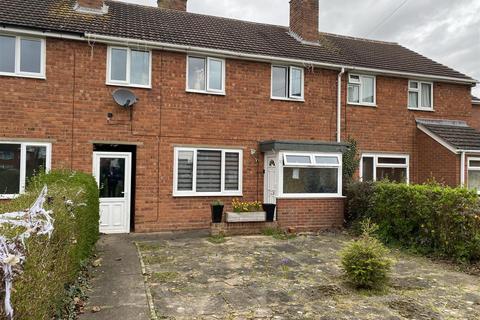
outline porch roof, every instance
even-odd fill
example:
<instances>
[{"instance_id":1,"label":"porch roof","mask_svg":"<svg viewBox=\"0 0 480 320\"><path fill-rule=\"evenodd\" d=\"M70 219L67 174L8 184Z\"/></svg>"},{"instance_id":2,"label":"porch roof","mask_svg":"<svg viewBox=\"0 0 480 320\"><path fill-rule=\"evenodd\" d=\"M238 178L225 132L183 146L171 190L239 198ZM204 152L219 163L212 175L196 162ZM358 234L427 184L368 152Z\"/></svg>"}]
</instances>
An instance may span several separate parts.
<instances>
[{"instance_id":1,"label":"porch roof","mask_svg":"<svg viewBox=\"0 0 480 320\"><path fill-rule=\"evenodd\" d=\"M266 141L259 142L260 150L261 152L276 151L291 151L326 152L344 152L348 149L348 144L340 142L331 142L311 140L300 141L284 140L270 140Z\"/></svg>"},{"instance_id":2,"label":"porch roof","mask_svg":"<svg viewBox=\"0 0 480 320\"><path fill-rule=\"evenodd\" d=\"M480 132L471 127L464 121L453 120L425 119L416 119L417 127L438 142L455 152L470 151L480 152Z\"/></svg>"}]
</instances>

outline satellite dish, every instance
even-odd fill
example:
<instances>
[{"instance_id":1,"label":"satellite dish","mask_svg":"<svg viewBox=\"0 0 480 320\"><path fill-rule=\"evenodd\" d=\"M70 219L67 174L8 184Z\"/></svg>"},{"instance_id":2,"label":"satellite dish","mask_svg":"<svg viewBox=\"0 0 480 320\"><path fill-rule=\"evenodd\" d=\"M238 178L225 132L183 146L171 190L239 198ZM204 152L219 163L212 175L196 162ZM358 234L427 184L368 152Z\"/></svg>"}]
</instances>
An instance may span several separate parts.
<instances>
[{"instance_id":1,"label":"satellite dish","mask_svg":"<svg viewBox=\"0 0 480 320\"><path fill-rule=\"evenodd\" d=\"M116 89L112 94L113 98L118 105L122 107L127 108L132 107L138 100L138 99L133 92L127 89L121 88L120 89Z\"/></svg>"}]
</instances>

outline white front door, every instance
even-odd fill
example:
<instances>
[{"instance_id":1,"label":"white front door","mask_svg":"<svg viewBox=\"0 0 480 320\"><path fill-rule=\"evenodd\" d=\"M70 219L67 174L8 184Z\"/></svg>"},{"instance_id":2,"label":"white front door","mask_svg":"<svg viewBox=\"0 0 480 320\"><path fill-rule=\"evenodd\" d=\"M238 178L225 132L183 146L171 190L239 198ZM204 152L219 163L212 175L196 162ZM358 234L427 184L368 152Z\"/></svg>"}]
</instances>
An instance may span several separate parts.
<instances>
[{"instance_id":1,"label":"white front door","mask_svg":"<svg viewBox=\"0 0 480 320\"><path fill-rule=\"evenodd\" d=\"M99 188L100 206L100 232L105 233L128 233L130 230L130 209L131 169L131 153L125 152L93 152L93 174L97 182Z\"/></svg>"},{"instance_id":2,"label":"white front door","mask_svg":"<svg viewBox=\"0 0 480 320\"><path fill-rule=\"evenodd\" d=\"M274 155L265 155L265 172L264 181L265 179L264 188L264 203L276 204L276 195L277 183L276 179L277 157Z\"/></svg>"}]
</instances>

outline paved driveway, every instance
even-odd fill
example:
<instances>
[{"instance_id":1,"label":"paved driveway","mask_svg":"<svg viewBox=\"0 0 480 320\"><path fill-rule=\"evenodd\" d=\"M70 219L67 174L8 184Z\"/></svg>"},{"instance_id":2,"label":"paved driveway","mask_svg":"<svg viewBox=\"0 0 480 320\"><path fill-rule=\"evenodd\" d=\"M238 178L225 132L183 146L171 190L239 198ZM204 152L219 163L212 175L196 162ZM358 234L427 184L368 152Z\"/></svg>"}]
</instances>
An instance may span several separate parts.
<instances>
[{"instance_id":1,"label":"paved driveway","mask_svg":"<svg viewBox=\"0 0 480 320\"><path fill-rule=\"evenodd\" d=\"M344 282L339 267L338 251L350 239L345 235L322 235L318 236L303 236L287 240L278 240L266 236L234 237L221 244L215 244L208 241L206 237L189 237L177 239L153 238L139 243L148 275L148 285L153 297L153 302L159 319L473 319L480 319L480 278L455 271L446 265L433 263L427 259L393 252L392 256L397 260L390 287L386 292L379 294L355 291Z\"/></svg>"}]
</instances>

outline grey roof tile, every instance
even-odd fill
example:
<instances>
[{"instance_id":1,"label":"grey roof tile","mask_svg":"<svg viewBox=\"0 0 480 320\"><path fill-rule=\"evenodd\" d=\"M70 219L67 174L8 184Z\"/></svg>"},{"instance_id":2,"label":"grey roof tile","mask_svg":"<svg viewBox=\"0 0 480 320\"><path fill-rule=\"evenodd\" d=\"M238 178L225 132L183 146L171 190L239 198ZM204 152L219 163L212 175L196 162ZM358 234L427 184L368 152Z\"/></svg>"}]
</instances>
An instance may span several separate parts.
<instances>
[{"instance_id":1,"label":"grey roof tile","mask_svg":"<svg viewBox=\"0 0 480 320\"><path fill-rule=\"evenodd\" d=\"M458 150L480 150L480 132L468 126L465 122L461 121L439 120L429 120L417 119L417 123L423 125L426 129L446 142Z\"/></svg>"}]
</instances>

